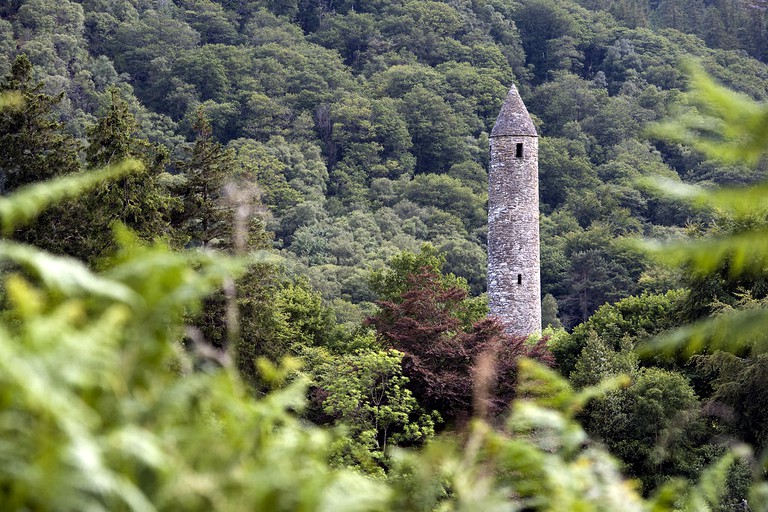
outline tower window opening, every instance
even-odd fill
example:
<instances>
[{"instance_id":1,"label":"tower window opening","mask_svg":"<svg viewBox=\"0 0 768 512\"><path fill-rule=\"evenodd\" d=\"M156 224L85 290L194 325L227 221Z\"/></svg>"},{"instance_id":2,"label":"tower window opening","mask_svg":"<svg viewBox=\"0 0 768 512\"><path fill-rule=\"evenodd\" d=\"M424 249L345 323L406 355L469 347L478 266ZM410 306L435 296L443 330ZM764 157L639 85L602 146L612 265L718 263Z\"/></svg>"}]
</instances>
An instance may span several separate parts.
<instances>
[{"instance_id":1,"label":"tower window opening","mask_svg":"<svg viewBox=\"0 0 768 512\"><path fill-rule=\"evenodd\" d=\"M522 284L522 274L518 274L517 277L517 283L518 285Z\"/></svg>"},{"instance_id":2,"label":"tower window opening","mask_svg":"<svg viewBox=\"0 0 768 512\"><path fill-rule=\"evenodd\" d=\"M516 155L515 153L516 158L523 158L523 143L517 143L516 146Z\"/></svg>"}]
</instances>

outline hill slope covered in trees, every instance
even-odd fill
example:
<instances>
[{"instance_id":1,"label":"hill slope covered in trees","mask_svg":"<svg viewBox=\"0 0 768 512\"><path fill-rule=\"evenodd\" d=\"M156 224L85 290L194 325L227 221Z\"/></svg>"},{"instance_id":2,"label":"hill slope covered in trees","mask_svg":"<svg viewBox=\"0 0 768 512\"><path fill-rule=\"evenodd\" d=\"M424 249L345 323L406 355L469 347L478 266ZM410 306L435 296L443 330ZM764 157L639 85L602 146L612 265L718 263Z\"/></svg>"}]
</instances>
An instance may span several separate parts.
<instances>
[{"instance_id":1,"label":"hill slope covered in trees","mask_svg":"<svg viewBox=\"0 0 768 512\"><path fill-rule=\"evenodd\" d=\"M26 52L47 92L66 94L56 108L70 132L79 137L109 102L109 87L118 87L139 121L141 135L181 156L180 145L192 136L199 106L209 118L214 138L233 150L240 175L258 181L271 216L268 227L291 262L290 273L307 276L313 286L343 308L375 299L366 283L367 272L403 249L415 250L429 241L447 255L446 269L467 279L474 295L485 287L485 196L488 134L509 85L517 82L542 134L541 168L543 291L554 296L567 327L586 319L599 305L644 290L661 290L676 284L648 268L642 258L610 243L624 235L671 235L697 217L691 212L637 189L632 181L641 176L658 176L700 183L750 183L761 177L765 168L719 167L697 152L643 138L642 125L664 117L686 83L678 68L682 57L697 57L716 78L760 100L768 96L766 66L737 52L708 48L702 40L667 27L673 2L663 2L641 22L626 22L634 8L613 5L615 19L596 3L538 1L413 2L128 1L108 2L31 0L11 3L2 9L0 71L7 72L14 55ZM759 8L737 5L730 18L759 19Z\"/></svg>"}]
</instances>

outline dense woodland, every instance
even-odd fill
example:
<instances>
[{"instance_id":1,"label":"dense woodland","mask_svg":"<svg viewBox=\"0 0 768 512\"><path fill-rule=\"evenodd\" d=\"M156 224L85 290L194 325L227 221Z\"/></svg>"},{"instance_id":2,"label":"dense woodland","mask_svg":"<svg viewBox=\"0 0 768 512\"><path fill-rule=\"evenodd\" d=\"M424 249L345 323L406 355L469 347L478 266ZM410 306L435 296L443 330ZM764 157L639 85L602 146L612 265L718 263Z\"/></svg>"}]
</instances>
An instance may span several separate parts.
<instances>
[{"instance_id":1,"label":"dense woodland","mask_svg":"<svg viewBox=\"0 0 768 512\"><path fill-rule=\"evenodd\" d=\"M0 248L0 255L15 260L3 298L9 332L34 340L22 327L77 296L100 334L122 347L131 335L179 349L129 359L156 369L185 367L183 380L203 382L234 403L231 409L180 391L176 420L158 419L157 432L195 423L195 410L225 426L243 420L231 443L260 458L261 479L281 457L306 459L317 478L285 465L294 483L265 484L263 497L242 475L221 476L220 489L239 489L240 507L282 510L322 508L311 492L291 503L268 494L348 485L361 491L351 509L431 510L441 504L455 510L501 499L512 510L569 510L545 477L530 469L554 454L563 459L562 476L574 471L586 442L574 434L582 428L592 439L585 452L596 468L587 483L605 501L586 499L598 511L626 503L620 473L636 481L637 501L654 495L671 509L702 509L681 482L697 482L740 442L760 453L768 446L768 357L759 348L765 334L754 332L748 346L727 352L700 346L671 353L643 352L651 337L697 321L764 309L768 290L764 266L737 273L741 261L664 266L639 247L638 239L704 240L765 230L765 213L741 216L672 198L659 188L752 186L766 180L768 158L720 159L718 154L663 136L657 122L691 118L704 110L688 93L692 60L712 78L759 106L768 101L768 2L761 0L442 0L10 0L0 4L0 89L20 103L0 110L0 194L10 199L47 180L113 173L81 194L63 194L32 221L18 221L0 204L0 217L9 247L38 247L62 269L60 257L75 257L99 286L49 276L34 255ZM487 312L485 294L488 136L507 90L516 83L539 131L544 338L511 338ZM223 509L227 501L188 473L177 477L195 489L186 502L172 480L149 476L154 447L147 445L147 460L117 465L156 508ZM543 404L562 410L562 443L553 448L543 440L535 457L510 432L526 438L537 423L519 410L503 428L513 397L537 396L536 382L561 391ZM722 484L707 505L716 510L737 510L763 472L750 457L721 466ZM463 465L461 438L473 439L472 416L486 420L484 460L500 472L498 494L474 495L486 483ZM57 510L51 494L35 494L35 474L0 468L0 494L17 509ZM98 332L75 322L71 336L94 353L79 377L63 375L74 391L100 387L87 368L121 368L99 360ZM126 302L126 286L148 308L128 319L125 333L106 335L112 312L98 300ZM229 395L225 384L203 380L230 366L236 368L246 391ZM109 488L133 509L142 509L116 480L81 489L87 499ZM138 369L128 380L165 406L170 399ZM18 264L51 295L36 310L31 284L19 284ZM61 476L62 510L82 509L81 497ZM456 474L439 471L435 447L455 455ZM218 430L206 422L190 441L211 442ZM219 467L203 456L188 467L228 471L222 454ZM118 401L108 413L135 420L131 406ZM617 378L616 384L585 405L581 397ZM54 368L62 348L36 361L39 367ZM16 452L0 443L0 466ZM48 458L30 447L41 472ZM0 407L14 408L12 396L0 394ZM395 445L415 450L422 458L389 449ZM523 355L541 364L517 368ZM286 439L273 439L268 432L284 428ZM56 427L80 440L66 421ZM246 425L259 431L260 441L250 440ZM365 506L365 490L381 501ZM573 484L577 501L590 494ZM345 428L331 436L321 426ZM183 272L199 271L198 283ZM132 173L115 168L131 162Z\"/></svg>"}]
</instances>

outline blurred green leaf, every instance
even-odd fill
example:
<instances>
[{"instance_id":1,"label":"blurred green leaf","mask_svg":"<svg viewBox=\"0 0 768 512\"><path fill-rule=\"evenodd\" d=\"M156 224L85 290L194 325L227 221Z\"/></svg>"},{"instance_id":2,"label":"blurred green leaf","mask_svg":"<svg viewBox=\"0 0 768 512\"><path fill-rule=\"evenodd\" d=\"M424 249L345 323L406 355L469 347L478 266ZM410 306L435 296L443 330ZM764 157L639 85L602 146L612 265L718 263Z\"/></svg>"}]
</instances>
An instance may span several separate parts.
<instances>
[{"instance_id":1,"label":"blurred green leaf","mask_svg":"<svg viewBox=\"0 0 768 512\"><path fill-rule=\"evenodd\" d=\"M694 108L678 116L672 121L656 125L649 130L654 136L687 144L718 160L733 162L740 161L755 165L768 147L768 104L759 104L748 97L730 90L718 84L705 73L701 66L692 61L687 61L685 67L691 79L691 90L686 97L689 104Z\"/></svg>"},{"instance_id":2,"label":"blurred green leaf","mask_svg":"<svg viewBox=\"0 0 768 512\"><path fill-rule=\"evenodd\" d=\"M721 350L733 353L737 353L748 350L762 353L768 351L768 311L763 309L750 309L746 310L738 310L707 319L676 329L658 337L638 350L641 356L649 356L656 352L673 353L682 348L687 355L697 354L705 350Z\"/></svg>"},{"instance_id":3,"label":"blurred green leaf","mask_svg":"<svg viewBox=\"0 0 768 512\"><path fill-rule=\"evenodd\" d=\"M122 176L141 170L143 166L138 160L128 159L116 164L107 166L98 170L84 172L76 175L71 175L44 182L31 184L20 189L11 196L0 197L0 225L4 234L8 235L18 228L32 221L48 206L66 199L75 197L105 181L116 179Z\"/></svg>"},{"instance_id":4,"label":"blurred green leaf","mask_svg":"<svg viewBox=\"0 0 768 512\"><path fill-rule=\"evenodd\" d=\"M737 227L720 230L706 238L688 242L661 243L649 241L640 244L660 262L684 268L695 276L715 275L720 272L732 279L764 274L768 266L768 231L761 220L768 209L768 182L749 187L711 190L675 182L652 183L646 180L641 185L715 211L722 220L734 220ZM686 97L691 110L674 120L654 127L651 131L656 136L690 145L718 161L756 164L768 150L768 104L760 103L717 84L696 64L689 62L685 65L691 78L691 90ZM759 352L768 350L765 333L768 329L768 312L758 308L720 314L665 334L643 348L645 355L652 351L676 351L683 347L686 353L693 354L706 349L720 349L735 353L748 349Z\"/></svg>"},{"instance_id":5,"label":"blurred green leaf","mask_svg":"<svg viewBox=\"0 0 768 512\"><path fill-rule=\"evenodd\" d=\"M642 188L653 192L687 202L702 209L715 210L741 217L746 216L751 216L768 209L768 183L761 183L749 187L713 189L684 183L677 181L657 177L653 179L646 178L638 180L637 184Z\"/></svg>"},{"instance_id":6,"label":"blurred green leaf","mask_svg":"<svg viewBox=\"0 0 768 512\"><path fill-rule=\"evenodd\" d=\"M12 261L21 266L43 282L48 289L70 297L80 297L90 294L124 303L135 307L142 301L141 297L120 282L102 277L94 273L78 260L72 258L52 255L41 251L33 247L8 241L0 241L0 258Z\"/></svg>"},{"instance_id":7,"label":"blurred green leaf","mask_svg":"<svg viewBox=\"0 0 768 512\"><path fill-rule=\"evenodd\" d=\"M662 243L654 241L643 241L640 246L660 261L669 265L684 265L693 272L704 274L713 272L727 264L730 276L735 277L747 273L761 273L768 265L768 231L756 230L717 238L707 238L693 242Z\"/></svg>"},{"instance_id":8,"label":"blurred green leaf","mask_svg":"<svg viewBox=\"0 0 768 512\"><path fill-rule=\"evenodd\" d=\"M24 99L22 94L18 91L8 91L0 94L0 110L7 108L19 108L24 105Z\"/></svg>"}]
</instances>

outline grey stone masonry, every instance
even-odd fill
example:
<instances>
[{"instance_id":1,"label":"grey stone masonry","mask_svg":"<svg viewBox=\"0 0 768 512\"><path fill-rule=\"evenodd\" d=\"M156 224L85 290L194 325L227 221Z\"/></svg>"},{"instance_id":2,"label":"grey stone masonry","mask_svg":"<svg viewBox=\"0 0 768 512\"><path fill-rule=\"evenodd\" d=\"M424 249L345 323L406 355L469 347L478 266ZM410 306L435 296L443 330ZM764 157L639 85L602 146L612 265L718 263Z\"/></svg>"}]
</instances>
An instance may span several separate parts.
<instances>
[{"instance_id":1,"label":"grey stone masonry","mask_svg":"<svg viewBox=\"0 0 768 512\"><path fill-rule=\"evenodd\" d=\"M490 137L490 155L488 212L488 294L491 315L499 317L505 324L510 334L526 336L541 330L539 211L538 162L538 134L527 110L514 85L508 95L498 117Z\"/></svg>"}]
</instances>

